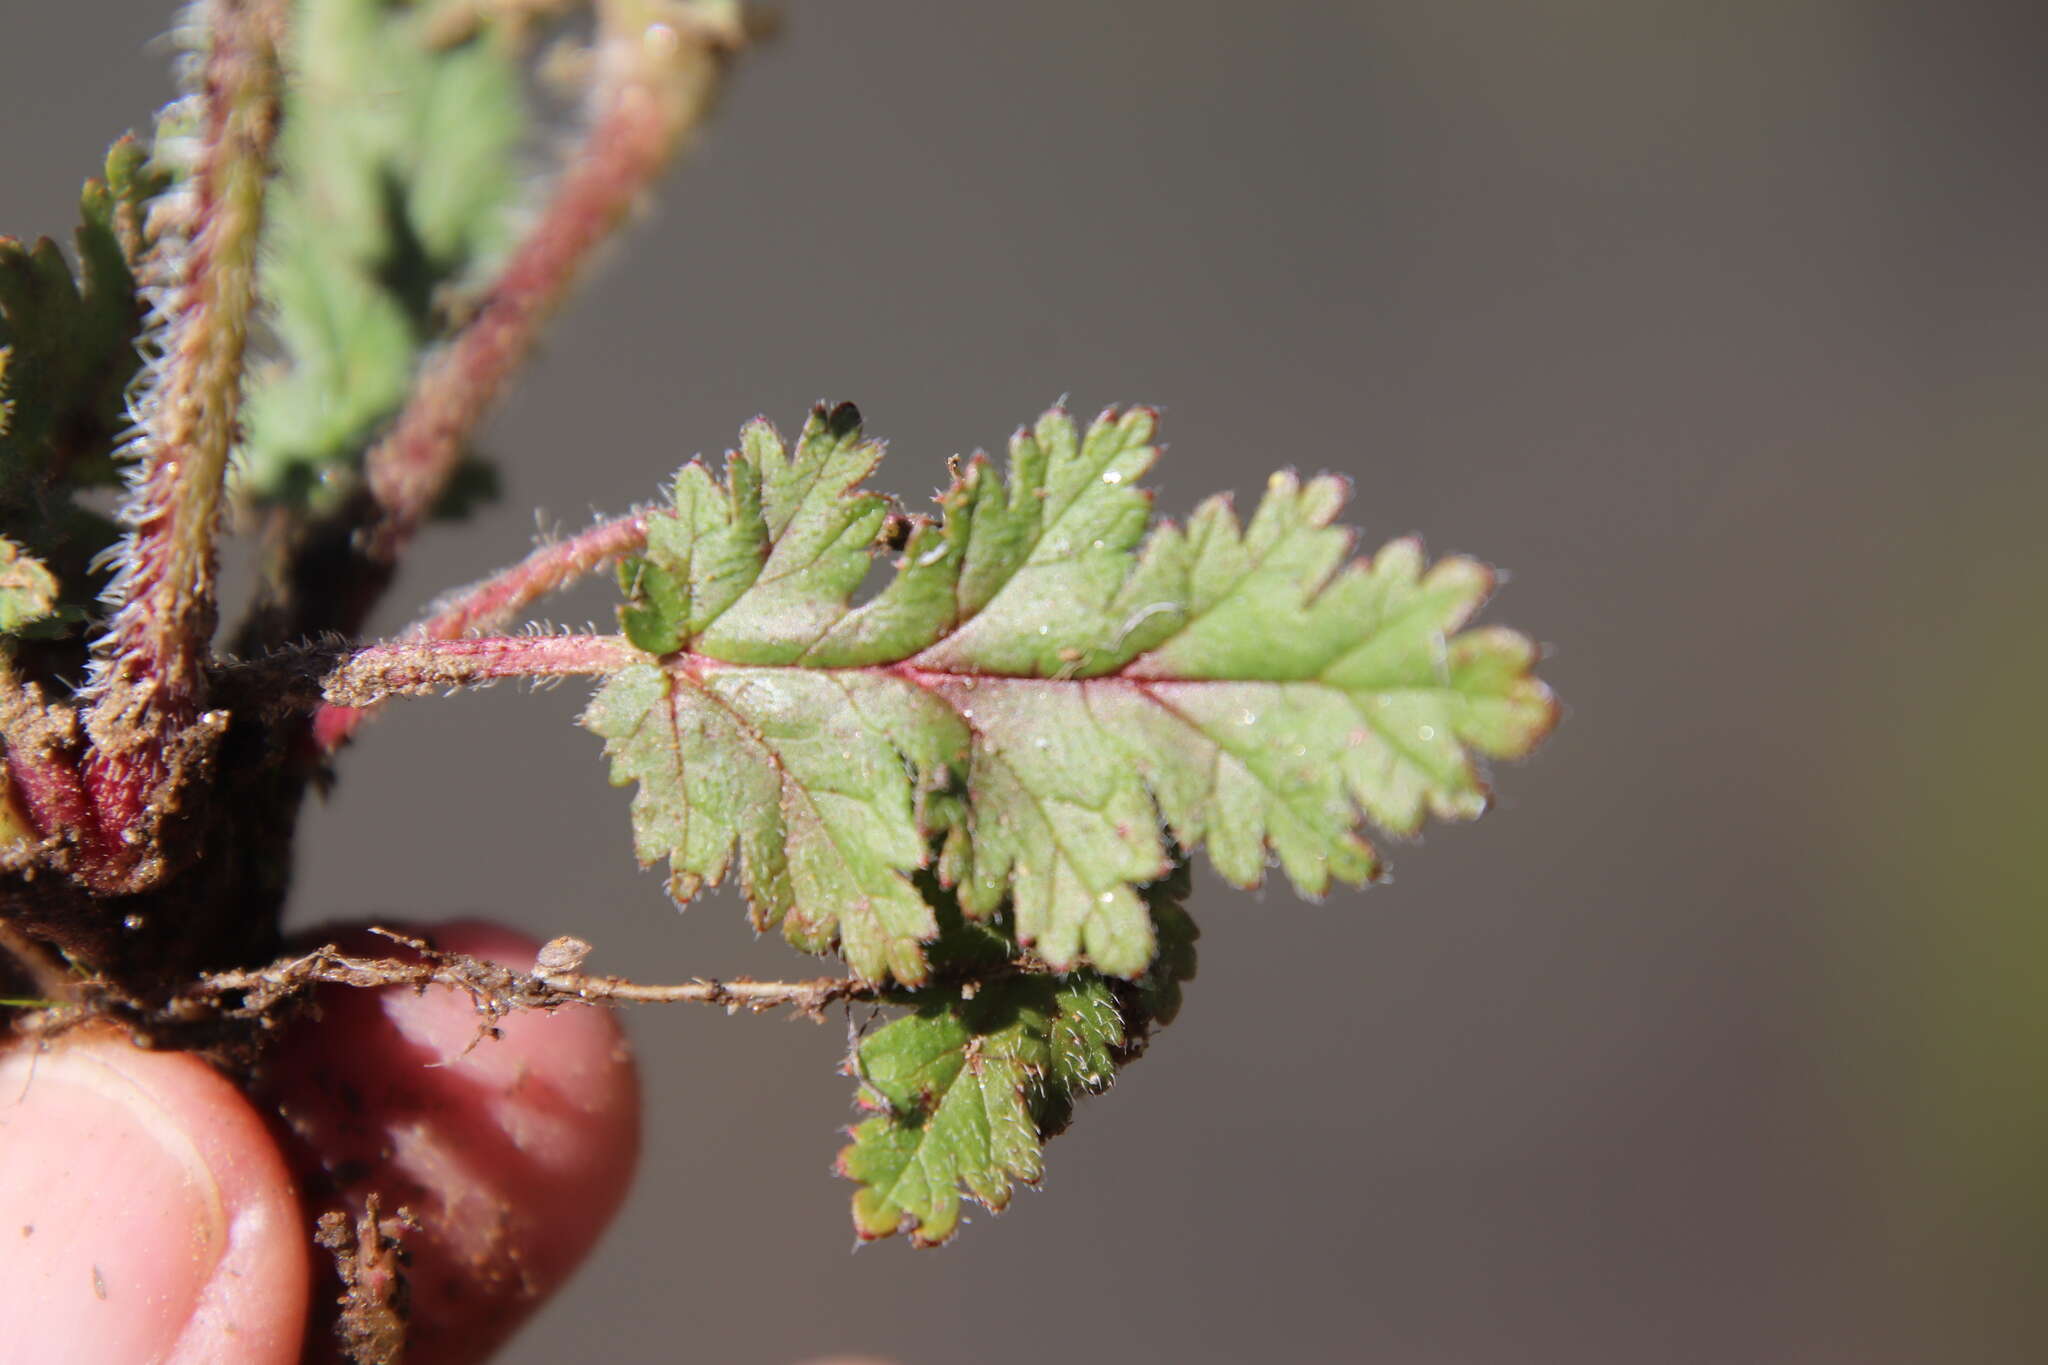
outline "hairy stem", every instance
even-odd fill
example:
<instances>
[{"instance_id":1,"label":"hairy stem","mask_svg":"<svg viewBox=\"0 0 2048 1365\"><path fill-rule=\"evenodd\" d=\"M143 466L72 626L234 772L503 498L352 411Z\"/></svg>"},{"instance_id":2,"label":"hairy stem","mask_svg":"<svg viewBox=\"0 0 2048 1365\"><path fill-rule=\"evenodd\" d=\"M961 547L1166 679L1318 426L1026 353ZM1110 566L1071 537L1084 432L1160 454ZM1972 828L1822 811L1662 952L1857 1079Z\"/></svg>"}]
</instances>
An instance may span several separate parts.
<instances>
[{"instance_id":1,"label":"hairy stem","mask_svg":"<svg viewBox=\"0 0 2048 1365\"><path fill-rule=\"evenodd\" d=\"M620 518L601 523L565 540L539 547L515 565L444 598L429 615L403 633L407 639L449 640L506 627L538 599L563 589L619 557L636 552L646 544L647 526L645 514L637 511Z\"/></svg>"},{"instance_id":2,"label":"hairy stem","mask_svg":"<svg viewBox=\"0 0 2048 1365\"><path fill-rule=\"evenodd\" d=\"M135 402L137 473L110 597L118 604L107 630L95 643L88 731L95 747L86 772L102 826L128 835L167 774L165 752L172 737L194 721L204 704L207 655L216 618L215 545L228 457L235 434L255 277L264 190L277 125L283 0L211 0L206 9L209 46L201 73L199 146L189 179L189 208L153 263L163 274L156 376Z\"/></svg>"},{"instance_id":3,"label":"hairy stem","mask_svg":"<svg viewBox=\"0 0 2048 1365\"><path fill-rule=\"evenodd\" d=\"M403 640L455 640L475 633L505 628L538 599L562 589L619 557L636 551L646 544L646 517L637 512L599 524L567 540L540 547L518 564L445 598L431 614L404 632ZM345 742L370 712L358 707L324 705L315 716L314 737L322 752L331 752Z\"/></svg>"},{"instance_id":4,"label":"hairy stem","mask_svg":"<svg viewBox=\"0 0 2048 1365\"><path fill-rule=\"evenodd\" d=\"M462 458L465 443L505 383L529 353L541 325L560 303L597 247L614 232L710 105L727 52L741 35L692 17L700 7L666 0L613 0L599 6L602 29L592 115L587 133L568 159L568 170L539 218L487 292L484 304L460 336L429 362L391 431L367 455L368 488L376 510L364 547L373 564L389 564L402 552Z\"/></svg>"},{"instance_id":5,"label":"hairy stem","mask_svg":"<svg viewBox=\"0 0 2048 1365\"><path fill-rule=\"evenodd\" d=\"M350 655L320 678L321 695L328 704L364 708L392 696L426 694L513 678L543 678L610 673L646 656L622 637L578 634L557 636L487 637L445 641L399 640L366 647Z\"/></svg>"}]
</instances>

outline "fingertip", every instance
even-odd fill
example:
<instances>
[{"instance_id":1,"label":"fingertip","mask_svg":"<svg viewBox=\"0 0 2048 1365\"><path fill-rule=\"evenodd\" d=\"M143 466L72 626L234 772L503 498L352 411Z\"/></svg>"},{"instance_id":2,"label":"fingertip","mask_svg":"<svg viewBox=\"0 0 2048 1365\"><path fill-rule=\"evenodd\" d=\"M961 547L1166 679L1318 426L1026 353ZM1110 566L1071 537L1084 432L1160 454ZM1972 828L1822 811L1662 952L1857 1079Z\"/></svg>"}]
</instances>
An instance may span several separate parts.
<instances>
[{"instance_id":1,"label":"fingertip","mask_svg":"<svg viewBox=\"0 0 2048 1365\"><path fill-rule=\"evenodd\" d=\"M290 1173L262 1118L236 1088L194 1055L142 1050L109 1029L78 1030L46 1045L17 1047L0 1059L0 1322L8 1323L8 1345L25 1359L290 1362L300 1355L309 1273L307 1230Z\"/></svg>"}]
</instances>

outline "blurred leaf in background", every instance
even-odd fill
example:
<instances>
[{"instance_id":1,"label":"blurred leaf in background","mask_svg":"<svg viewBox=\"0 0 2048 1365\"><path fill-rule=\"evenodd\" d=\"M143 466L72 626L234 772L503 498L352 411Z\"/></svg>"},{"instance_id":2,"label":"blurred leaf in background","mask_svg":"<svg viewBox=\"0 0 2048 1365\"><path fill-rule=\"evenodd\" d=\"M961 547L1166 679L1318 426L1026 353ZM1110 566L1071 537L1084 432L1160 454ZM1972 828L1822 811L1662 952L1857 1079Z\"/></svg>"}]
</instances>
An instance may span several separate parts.
<instances>
[{"instance_id":1,"label":"blurred leaf in background","mask_svg":"<svg viewBox=\"0 0 2048 1365\"><path fill-rule=\"evenodd\" d=\"M249 397L242 471L245 494L259 501L318 507L340 497L362 450L401 404L420 353L454 327L455 297L509 245L525 124L516 44L487 26L450 43L434 36L431 7L384 0L300 0L290 57L300 76L288 99L280 149L283 177L271 204L264 278L280 359L259 374Z\"/></svg>"}]
</instances>

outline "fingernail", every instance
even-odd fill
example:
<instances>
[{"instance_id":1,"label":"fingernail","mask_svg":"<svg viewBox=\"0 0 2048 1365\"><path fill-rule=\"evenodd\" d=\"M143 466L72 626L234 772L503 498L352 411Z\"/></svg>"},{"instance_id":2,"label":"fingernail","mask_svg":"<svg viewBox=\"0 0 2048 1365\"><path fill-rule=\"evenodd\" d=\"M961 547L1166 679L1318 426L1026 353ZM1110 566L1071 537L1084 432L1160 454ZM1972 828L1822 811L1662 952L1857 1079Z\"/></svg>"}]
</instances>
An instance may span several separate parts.
<instances>
[{"instance_id":1,"label":"fingernail","mask_svg":"<svg viewBox=\"0 0 2048 1365\"><path fill-rule=\"evenodd\" d=\"M255 1227L279 1223L276 1195L250 1198L248 1163L236 1156L250 1135L237 1126L259 1123L231 1088L191 1056L143 1052L105 1035L66 1041L47 1050L22 1047L0 1058L0 1321L7 1324L8 1348L24 1360L125 1362L187 1358L201 1339L235 1332L238 1308L222 1290L222 1279L240 1277ZM252 1323L250 1359L271 1358L275 1324ZM275 1302L275 1289L265 1284L263 1301ZM290 1197L280 1166L275 1179Z\"/></svg>"},{"instance_id":2,"label":"fingernail","mask_svg":"<svg viewBox=\"0 0 2048 1365\"><path fill-rule=\"evenodd\" d=\"M38 1055L17 1053L0 1066L0 1321L36 1340L57 1344L78 1360L139 1361L160 1356L176 1342L221 1258L227 1229L220 1188L195 1145L155 1097L114 1067L98 1049L66 1048ZM17 1337L17 1348L36 1354Z\"/></svg>"}]
</instances>

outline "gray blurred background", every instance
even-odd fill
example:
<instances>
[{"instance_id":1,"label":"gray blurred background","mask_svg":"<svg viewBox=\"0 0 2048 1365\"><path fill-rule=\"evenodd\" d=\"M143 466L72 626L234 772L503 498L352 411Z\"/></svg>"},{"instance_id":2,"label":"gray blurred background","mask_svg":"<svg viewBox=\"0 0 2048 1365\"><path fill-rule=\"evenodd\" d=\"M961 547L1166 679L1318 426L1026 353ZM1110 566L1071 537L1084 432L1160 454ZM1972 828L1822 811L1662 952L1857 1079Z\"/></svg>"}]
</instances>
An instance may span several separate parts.
<instances>
[{"instance_id":1,"label":"gray blurred background","mask_svg":"<svg viewBox=\"0 0 2048 1365\"><path fill-rule=\"evenodd\" d=\"M506 1359L779 1361L856 1348L902 1361L1831 1362L2048 1360L2048 914L2041 849L2048 333L2041 20L2029 4L1556 0L1545 3L793 0L785 39L747 65L702 149L572 313L489 434L508 484L496 513L431 538L383 620L523 553L533 529L625 507L761 410L790 425L816 397L854 397L895 450L882 484L912 494L1055 398L1162 404L1172 449L1158 476L1170 511L1284 465L1350 473L1368 541L1414 531L1514 571L1492 615L1544 640L1569 719L1538 761L1503 772L1493 815L1393 851L1397 883L1315 905L1198 882L1203 966L1180 1023L1050 1150L1046 1184L936 1253L888 1243L855 1253L832 1157L848 1115L842 1029L681 1009L634 1014L650 1106L640 1191L598 1256ZM592 966L649 979L806 969L720 897L679 917L629 855L626 817L567 689L396 706L345 759L339 794L310 821L295 921L479 911L598 943ZM0 228L58 230L109 134L143 123L164 90L154 4L9 5L0 36ZM555 620L607 619L595 592L561 605Z\"/></svg>"}]
</instances>

